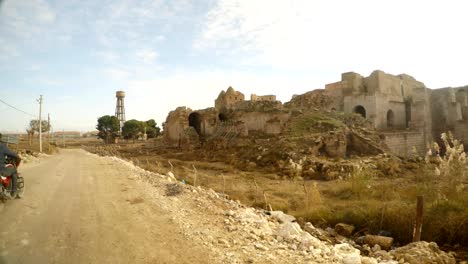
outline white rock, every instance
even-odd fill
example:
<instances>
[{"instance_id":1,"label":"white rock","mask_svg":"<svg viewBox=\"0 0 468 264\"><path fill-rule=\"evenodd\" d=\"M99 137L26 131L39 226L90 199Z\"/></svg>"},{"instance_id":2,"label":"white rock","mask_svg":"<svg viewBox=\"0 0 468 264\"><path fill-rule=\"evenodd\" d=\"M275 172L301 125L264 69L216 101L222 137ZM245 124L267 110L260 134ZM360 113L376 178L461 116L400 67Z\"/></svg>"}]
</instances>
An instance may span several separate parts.
<instances>
[{"instance_id":1,"label":"white rock","mask_svg":"<svg viewBox=\"0 0 468 264\"><path fill-rule=\"evenodd\" d=\"M346 243L342 243L344 244L339 244L334 246L335 251L338 256L341 257L344 264L361 264L361 260L360 251L357 249Z\"/></svg>"},{"instance_id":2,"label":"white rock","mask_svg":"<svg viewBox=\"0 0 468 264\"><path fill-rule=\"evenodd\" d=\"M168 177L174 180L176 180L175 175L174 176L173 172L169 171L167 174Z\"/></svg>"},{"instance_id":3,"label":"white rock","mask_svg":"<svg viewBox=\"0 0 468 264\"><path fill-rule=\"evenodd\" d=\"M372 247L372 251L375 252L382 250L381 249L380 245L376 244Z\"/></svg>"},{"instance_id":4,"label":"white rock","mask_svg":"<svg viewBox=\"0 0 468 264\"><path fill-rule=\"evenodd\" d=\"M296 221L296 218L294 216L288 215L284 213L281 211L271 211L270 214L273 218L277 219L280 223L287 223Z\"/></svg>"},{"instance_id":5,"label":"white rock","mask_svg":"<svg viewBox=\"0 0 468 264\"><path fill-rule=\"evenodd\" d=\"M232 210L230 210L225 213L226 216L230 216L230 217L234 216L235 212Z\"/></svg>"},{"instance_id":6,"label":"white rock","mask_svg":"<svg viewBox=\"0 0 468 264\"><path fill-rule=\"evenodd\" d=\"M374 258L366 257L362 257L361 259L361 263L364 264L378 264L378 261Z\"/></svg>"},{"instance_id":7,"label":"white rock","mask_svg":"<svg viewBox=\"0 0 468 264\"><path fill-rule=\"evenodd\" d=\"M282 237L287 240L293 240L293 239L301 234L302 230L299 225L300 224L294 223L286 223L281 225L280 226L276 233L277 236Z\"/></svg>"},{"instance_id":8,"label":"white rock","mask_svg":"<svg viewBox=\"0 0 468 264\"><path fill-rule=\"evenodd\" d=\"M256 243L255 246L255 248L265 251L267 251L270 249L266 247L259 243Z\"/></svg>"},{"instance_id":9,"label":"white rock","mask_svg":"<svg viewBox=\"0 0 468 264\"><path fill-rule=\"evenodd\" d=\"M219 238L218 243L223 245L227 245L230 243L226 240L224 239L220 239Z\"/></svg>"}]
</instances>

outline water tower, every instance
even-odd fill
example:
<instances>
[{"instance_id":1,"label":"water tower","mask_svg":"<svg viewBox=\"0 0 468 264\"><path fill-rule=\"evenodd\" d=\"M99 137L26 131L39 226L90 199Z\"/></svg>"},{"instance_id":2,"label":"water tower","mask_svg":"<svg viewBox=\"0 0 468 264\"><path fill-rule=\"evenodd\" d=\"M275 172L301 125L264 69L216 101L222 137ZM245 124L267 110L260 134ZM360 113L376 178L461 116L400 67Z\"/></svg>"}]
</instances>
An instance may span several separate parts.
<instances>
[{"instance_id":1,"label":"water tower","mask_svg":"<svg viewBox=\"0 0 468 264\"><path fill-rule=\"evenodd\" d=\"M122 128L125 121L125 111L124 104L125 92L123 91L117 91L116 94L117 101L116 104L115 116L118 118L119 122L119 127L121 133L122 129Z\"/></svg>"}]
</instances>

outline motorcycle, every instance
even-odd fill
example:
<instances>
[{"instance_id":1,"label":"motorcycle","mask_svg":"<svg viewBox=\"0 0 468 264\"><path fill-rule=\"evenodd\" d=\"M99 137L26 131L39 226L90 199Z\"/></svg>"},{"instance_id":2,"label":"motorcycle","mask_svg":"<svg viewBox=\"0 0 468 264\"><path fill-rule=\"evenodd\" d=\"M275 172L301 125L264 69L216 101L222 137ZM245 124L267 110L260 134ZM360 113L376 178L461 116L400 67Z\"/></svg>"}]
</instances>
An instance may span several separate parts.
<instances>
[{"instance_id":1,"label":"motorcycle","mask_svg":"<svg viewBox=\"0 0 468 264\"><path fill-rule=\"evenodd\" d=\"M0 201L4 203L6 200L18 198L22 198L25 190L24 179L18 171L17 176L18 174L17 185L17 191L15 197L11 197L12 181L11 176L6 176L0 175ZM16 160L9 158L7 158L5 167L16 168L21 164L21 160Z\"/></svg>"}]
</instances>

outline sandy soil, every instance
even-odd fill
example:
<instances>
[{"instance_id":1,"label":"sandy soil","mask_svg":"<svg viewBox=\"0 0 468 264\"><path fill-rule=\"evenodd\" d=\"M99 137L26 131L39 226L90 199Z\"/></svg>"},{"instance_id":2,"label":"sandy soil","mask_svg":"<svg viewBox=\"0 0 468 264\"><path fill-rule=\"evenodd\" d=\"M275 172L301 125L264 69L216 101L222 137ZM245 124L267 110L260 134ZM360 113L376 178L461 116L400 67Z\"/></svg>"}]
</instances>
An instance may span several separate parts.
<instances>
[{"instance_id":1,"label":"sandy soil","mask_svg":"<svg viewBox=\"0 0 468 264\"><path fill-rule=\"evenodd\" d=\"M20 200L8 201L0 212L0 263L210 263L217 262L210 251L185 238L182 229L174 224L171 216L147 195L129 171L103 159L97 159L81 150L64 150L60 153L34 164L27 164L20 168L26 183L25 197Z\"/></svg>"}]
</instances>

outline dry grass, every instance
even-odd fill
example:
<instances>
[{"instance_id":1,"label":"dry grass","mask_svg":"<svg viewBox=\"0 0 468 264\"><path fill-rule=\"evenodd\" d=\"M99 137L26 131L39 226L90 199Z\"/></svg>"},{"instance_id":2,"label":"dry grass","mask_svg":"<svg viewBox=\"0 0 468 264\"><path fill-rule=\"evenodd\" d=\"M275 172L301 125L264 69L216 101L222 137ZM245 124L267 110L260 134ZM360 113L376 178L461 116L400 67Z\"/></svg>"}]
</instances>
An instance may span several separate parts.
<instances>
[{"instance_id":1,"label":"dry grass","mask_svg":"<svg viewBox=\"0 0 468 264\"><path fill-rule=\"evenodd\" d=\"M379 171L367 170L358 170L345 180L323 181L284 179L275 174L262 171L240 171L233 166L223 162L184 161L175 157L184 158L185 154L171 153L170 158L173 168L168 162L167 157L145 153L143 144L129 146L110 152L125 157L137 158L143 168L164 174L172 170L178 180L212 189L220 193L224 193L234 200L239 200L243 203L261 208L267 208L271 206L273 210L280 210L304 219L320 226L333 226L337 223L343 222L355 225L358 230L367 230L375 233L382 229L388 231L401 243L411 242L417 195L423 195L426 202L422 238L443 244L447 243L468 245L468 210L465 205L468 200L468 192L465 190L452 197L440 194L441 183L434 173L434 163L422 167L419 174L411 176L385 178Z\"/></svg>"}]
</instances>

